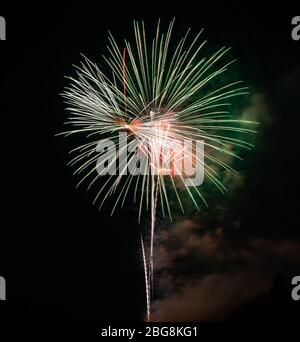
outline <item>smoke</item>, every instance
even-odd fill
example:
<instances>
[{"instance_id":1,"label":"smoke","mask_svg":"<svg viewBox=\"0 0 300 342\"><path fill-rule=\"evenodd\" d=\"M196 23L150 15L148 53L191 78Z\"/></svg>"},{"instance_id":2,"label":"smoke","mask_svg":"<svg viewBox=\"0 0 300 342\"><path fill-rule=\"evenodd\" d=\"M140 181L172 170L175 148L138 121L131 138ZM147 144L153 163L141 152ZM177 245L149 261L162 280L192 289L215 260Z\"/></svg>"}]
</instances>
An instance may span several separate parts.
<instances>
[{"instance_id":1,"label":"smoke","mask_svg":"<svg viewBox=\"0 0 300 342\"><path fill-rule=\"evenodd\" d=\"M241 304L254 297L256 293L262 291L270 285L270 279L263 274L260 283L255 282L251 287L253 276L257 275L253 272L241 272L233 275L227 274L217 274L207 275L202 278L196 283L192 285L187 284L181 289L179 293L174 293L166 299L155 303L155 311L152 319L155 321L213 321L226 319L234 309Z\"/></svg>"},{"instance_id":2,"label":"smoke","mask_svg":"<svg viewBox=\"0 0 300 342\"><path fill-rule=\"evenodd\" d=\"M160 290L154 303L152 321L213 321L226 319L240 306L265 293L271 288L274 278L278 274L297 273L300 261L300 241L295 241L290 238L275 239L276 233L268 237L263 237L251 232L245 222L242 214L233 213L232 199L242 202L244 206L248 206L249 198L245 185L248 181L247 174L239 167L241 174L237 176L226 170L223 174L223 182L230 191L230 195L219 203L200 213L177 219L174 223L166 227L160 227L156 252L155 268L158 274ZM266 94L257 93L252 96L249 106L241 114L241 119L254 121L258 121L261 125L257 127L259 133L267 128L272 129L277 118ZM258 140L255 144L265 144L260 133ZM268 224L266 220L261 224L258 216L256 225ZM285 82L290 84L295 79L290 77ZM267 227L266 231L272 231L271 227ZM260 226L260 230L265 231L264 227ZM227 159L223 162L230 163ZM224 158L231 158L225 155Z\"/></svg>"},{"instance_id":3,"label":"smoke","mask_svg":"<svg viewBox=\"0 0 300 342\"><path fill-rule=\"evenodd\" d=\"M241 118L243 120L250 120L259 122L261 124L267 125L272 123L272 117L266 98L265 94L261 93L255 93L251 98L250 102L250 106L246 108L245 109L242 113Z\"/></svg>"},{"instance_id":4,"label":"smoke","mask_svg":"<svg viewBox=\"0 0 300 342\"><path fill-rule=\"evenodd\" d=\"M208 231L190 219L184 219L177 222L161 235L162 242L158 250L156 260L156 268L161 274L160 282L163 294L161 299L154 301L152 320L157 321L201 321L206 320L211 321L227 319L233 311L241 305L270 289L275 275L289 268L296 270L300 260L300 242L289 240L278 241L259 238L247 238L242 241L236 241L225 234L224 229L220 227L213 231Z\"/></svg>"}]
</instances>

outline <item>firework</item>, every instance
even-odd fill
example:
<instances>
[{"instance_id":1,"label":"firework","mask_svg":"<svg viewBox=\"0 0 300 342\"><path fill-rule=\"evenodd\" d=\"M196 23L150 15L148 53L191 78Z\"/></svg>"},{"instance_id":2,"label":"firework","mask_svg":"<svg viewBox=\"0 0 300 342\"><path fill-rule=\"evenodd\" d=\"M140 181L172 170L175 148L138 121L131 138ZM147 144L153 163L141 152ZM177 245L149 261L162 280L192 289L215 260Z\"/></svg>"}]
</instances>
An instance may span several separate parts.
<instances>
[{"instance_id":1,"label":"firework","mask_svg":"<svg viewBox=\"0 0 300 342\"><path fill-rule=\"evenodd\" d=\"M71 114L67 123L72 126L64 135L81 134L87 141L70 152L76 154L69 164L75 167L75 173L81 176L79 184L87 181L88 187L99 186L94 202L99 204L100 209L109 196L115 195L116 199L112 209L112 214L118 205L123 206L128 194L133 192L134 202L138 207L138 220L140 220L144 207L150 209L151 217L149 257L146 256L142 234L141 241L146 287L147 319L150 320L151 291L153 294L153 270L155 221L158 205L163 215L172 217L169 198L170 191L174 191L179 207L184 211L180 193L185 191L198 210L200 201L207 204L199 188L202 181L196 180L190 176L196 169L202 173L206 180L211 182L222 192L226 191L218 173L219 168L233 172L237 172L218 156L222 154L241 159L234 151L233 147L249 149L253 146L244 138L240 138L241 134L245 135L255 131L246 126L253 122L239 120L230 113L231 99L249 93L241 81L225 83L221 81L232 62L222 62L229 49L223 47L207 56L202 56L206 41L201 41L201 32L191 39L189 30L175 45L171 37L174 24L174 19L170 24L165 34L161 33L159 21L153 40L148 40L143 23L134 22L135 40L133 44L126 41L120 49L112 35L109 34L108 56L103 57L110 71L104 74L98 66L86 57L77 70L77 77L70 78L70 84L62 94L67 104L67 109ZM102 183L96 181L102 176L106 176ZM197 151L197 142L202 142ZM196 142L196 153L195 148L192 142Z\"/></svg>"}]
</instances>

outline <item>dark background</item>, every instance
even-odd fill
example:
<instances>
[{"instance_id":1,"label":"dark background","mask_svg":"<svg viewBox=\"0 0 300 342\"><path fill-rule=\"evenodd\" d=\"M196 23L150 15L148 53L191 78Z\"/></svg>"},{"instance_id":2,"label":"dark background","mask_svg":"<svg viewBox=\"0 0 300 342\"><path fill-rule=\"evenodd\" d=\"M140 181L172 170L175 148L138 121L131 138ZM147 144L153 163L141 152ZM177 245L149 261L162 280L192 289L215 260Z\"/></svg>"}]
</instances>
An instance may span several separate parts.
<instances>
[{"instance_id":1,"label":"dark background","mask_svg":"<svg viewBox=\"0 0 300 342\"><path fill-rule=\"evenodd\" d=\"M252 2L211 6L203 1L166 4L150 2L131 3L127 2L64 4L14 5L7 8L0 6L1 14L7 20L7 42L0 42L1 64L1 169L5 174L2 178L2 209L0 274L7 279L7 301L1 304L6 317L12 320L75 320L92 322L114 320L142 320L145 308L142 270L138 242L138 224L130 211L124 210L111 218L107 210L100 212L92 203L92 196L83 188L75 190L76 180L66 165L71 144L61 138L54 137L62 128L66 115L60 94L66 84L64 76L74 73L72 65L81 61L80 52L101 62L101 55L106 52L107 34L108 28L121 43L122 38L132 37L132 19L143 19L148 27L155 26L159 16L166 24L176 15L176 35L191 27L194 33L205 27L205 37L214 43L232 46L232 53L239 61L241 75L253 89L266 95L275 116L275 124L263 132L263 147L251 171L256 181L245 189L251 208L246 204L241 208L249 224L247 228L264 236L299 240L299 166L299 92L300 42L291 39L291 18L300 14L291 3L271 4L264 8L262 3L256 4ZM291 73L296 74L297 83L292 85L290 92L281 89L282 79Z\"/></svg>"}]
</instances>

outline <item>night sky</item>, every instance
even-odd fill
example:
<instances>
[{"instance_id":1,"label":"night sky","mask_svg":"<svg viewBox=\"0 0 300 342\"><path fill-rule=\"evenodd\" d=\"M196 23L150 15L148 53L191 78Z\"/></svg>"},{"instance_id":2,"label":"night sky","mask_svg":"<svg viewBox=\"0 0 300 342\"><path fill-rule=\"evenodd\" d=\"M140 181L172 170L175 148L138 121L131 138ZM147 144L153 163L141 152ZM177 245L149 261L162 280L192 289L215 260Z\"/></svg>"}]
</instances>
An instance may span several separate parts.
<instances>
[{"instance_id":1,"label":"night sky","mask_svg":"<svg viewBox=\"0 0 300 342\"><path fill-rule=\"evenodd\" d=\"M133 19L143 20L151 32L154 28L159 17L166 26L175 15L176 22L174 38L180 37L190 26L194 34L204 27L204 37L211 46L232 46L231 54L238 60L235 70L250 88L250 94L241 111L241 116L261 122L254 140L256 148L245 156L245 161L237 165L242 177L225 179L231 190L226 195L212 194L209 207L197 213L191 210L184 215L176 215L172 224L166 219L159 220L156 264L158 271L154 318L160 321L210 321L230 319L293 319L297 308L288 297L283 304L277 303L277 291L289 291L292 277L300 274L299 188L300 60L300 41L293 41L291 35L291 18L300 14L285 2L285 9L276 4L264 9L252 2L227 7L209 6L202 1L196 3L184 3L167 5L143 2L138 5L110 3L96 6L86 3L54 6L49 4L3 9L0 14L7 20L7 41L0 44L1 60L2 129L1 136L2 169L6 175L2 178L2 198L4 214L1 229L0 274L7 279L7 302L1 305L6 316L13 320L40 320L93 322L106 321L143 321L145 312L144 281L139 242L139 230L147 228L147 217L140 226L130 201L111 218L108 204L100 213L93 203L93 192L87 192L85 186L75 189L78 180L66 164L70 159L68 152L74 145L74 141L54 136L62 130L67 114L60 94L67 84L66 75L74 75L73 65L81 62L80 52L103 65L102 55L106 53L107 31L111 31L120 43L123 38L133 38Z\"/></svg>"}]
</instances>

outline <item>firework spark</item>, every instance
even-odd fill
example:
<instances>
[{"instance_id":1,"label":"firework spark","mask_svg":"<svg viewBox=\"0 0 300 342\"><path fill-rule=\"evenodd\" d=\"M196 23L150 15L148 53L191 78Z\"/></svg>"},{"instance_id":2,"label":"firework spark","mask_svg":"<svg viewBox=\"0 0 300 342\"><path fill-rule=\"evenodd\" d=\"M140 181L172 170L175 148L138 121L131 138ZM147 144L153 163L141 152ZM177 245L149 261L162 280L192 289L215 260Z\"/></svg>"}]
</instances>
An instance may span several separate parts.
<instances>
[{"instance_id":1,"label":"firework spark","mask_svg":"<svg viewBox=\"0 0 300 342\"><path fill-rule=\"evenodd\" d=\"M104 74L95 63L86 58L77 69L77 78L69 77L71 83L62 94L67 104L67 109L71 114L67 122L72 127L64 135L83 134L88 141L71 151L76 154L69 164L76 167L75 174L82 175L79 183L88 182L88 188L92 187L101 176L106 175L105 180L98 189L94 202L98 202L100 209L109 196L116 194L115 204L112 209L112 214L118 205L122 206L131 190L139 209L138 220L141 218L143 206L151 210L150 247L149 258L147 262L142 235L141 240L146 283L147 317L150 321L151 291L153 294L153 247L156 213L159 205L163 215L167 215L172 219L169 197L170 192L174 190L180 209L184 211L179 189L184 189L198 210L200 201L207 203L197 184L188 177L183 166L189 162L200 167L206 179L211 182L222 192L226 190L215 167L236 172L232 167L220 159L217 154L223 154L242 159L232 151L234 147L249 149L253 146L239 135L255 132L244 126L254 123L237 119L229 111L231 99L248 93L247 88L239 81L222 84L221 80L233 61L226 63L222 62L229 49L222 47L207 57L201 56L206 41L200 42L201 32L189 41L190 31L175 45L171 38L174 23L173 19L168 28L166 34L162 34L159 21L153 41L147 40L144 23L134 22L135 44L125 41L125 47L119 48L113 36L109 34L108 56L104 58L109 68L110 74ZM179 142L186 140L193 141L203 141L205 148L198 155ZM120 133L125 134L127 140L124 146L120 140ZM108 139L114 143L114 147L103 147ZM99 164L103 165L105 160L108 164L99 173ZM111 167L116 167L116 173L110 173ZM143 167L145 172L140 172Z\"/></svg>"}]
</instances>

